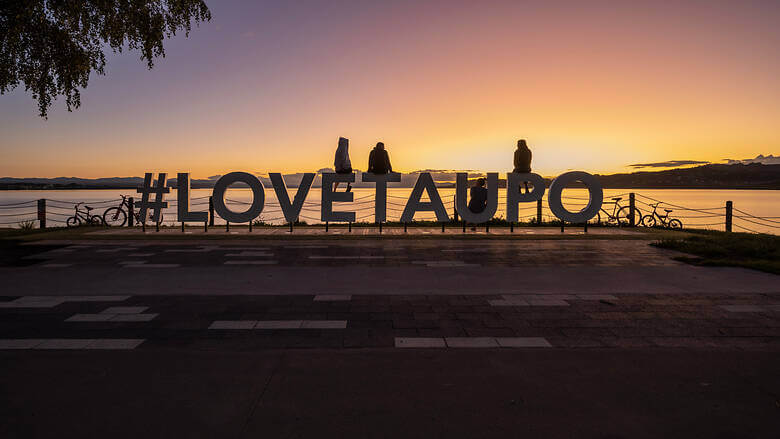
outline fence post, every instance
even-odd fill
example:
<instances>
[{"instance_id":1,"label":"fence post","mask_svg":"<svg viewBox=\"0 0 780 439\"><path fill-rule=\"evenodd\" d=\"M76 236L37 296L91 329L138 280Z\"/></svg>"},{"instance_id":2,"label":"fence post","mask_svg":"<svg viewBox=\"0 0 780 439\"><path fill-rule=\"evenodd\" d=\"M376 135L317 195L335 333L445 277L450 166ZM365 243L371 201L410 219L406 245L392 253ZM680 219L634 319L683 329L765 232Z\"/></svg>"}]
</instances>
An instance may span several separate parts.
<instances>
[{"instance_id":1,"label":"fence post","mask_svg":"<svg viewBox=\"0 0 780 439\"><path fill-rule=\"evenodd\" d=\"M541 200L537 200L537 209L536 218L537 226L540 226L542 222L542 200L540 199Z\"/></svg>"},{"instance_id":2,"label":"fence post","mask_svg":"<svg viewBox=\"0 0 780 439\"><path fill-rule=\"evenodd\" d=\"M725 228L726 232L732 232L733 208L733 202L731 201L727 201L726 204L725 209L726 207Z\"/></svg>"},{"instance_id":3,"label":"fence post","mask_svg":"<svg viewBox=\"0 0 780 439\"><path fill-rule=\"evenodd\" d=\"M37 205L38 203L38 212L37 212L39 223L41 229L45 229L46 227L46 200L44 199L39 199Z\"/></svg>"},{"instance_id":4,"label":"fence post","mask_svg":"<svg viewBox=\"0 0 780 439\"><path fill-rule=\"evenodd\" d=\"M629 195L630 220L630 225L631 227L635 227L637 223L636 218L635 197L635 193L631 192Z\"/></svg>"},{"instance_id":5,"label":"fence post","mask_svg":"<svg viewBox=\"0 0 780 439\"><path fill-rule=\"evenodd\" d=\"M209 226L214 226L214 210L213 197L209 195Z\"/></svg>"},{"instance_id":6,"label":"fence post","mask_svg":"<svg viewBox=\"0 0 780 439\"><path fill-rule=\"evenodd\" d=\"M133 227L134 225L134 199L133 197L129 197L128 204L128 227Z\"/></svg>"}]
</instances>

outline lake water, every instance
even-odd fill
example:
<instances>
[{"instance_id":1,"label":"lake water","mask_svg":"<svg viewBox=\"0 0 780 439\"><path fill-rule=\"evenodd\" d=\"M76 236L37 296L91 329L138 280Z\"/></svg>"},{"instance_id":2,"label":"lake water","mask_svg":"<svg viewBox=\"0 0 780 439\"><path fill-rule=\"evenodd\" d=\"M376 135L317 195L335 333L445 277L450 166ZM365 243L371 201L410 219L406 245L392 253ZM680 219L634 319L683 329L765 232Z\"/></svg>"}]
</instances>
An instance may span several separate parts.
<instances>
[{"instance_id":1,"label":"lake water","mask_svg":"<svg viewBox=\"0 0 780 439\"><path fill-rule=\"evenodd\" d=\"M606 201L615 196L622 195L621 204L628 204L628 191L637 193L637 206L644 215L651 212L646 203L652 203L654 199L664 202L659 212L665 207L673 210L672 216L680 219L686 227L724 230L725 201L732 200L734 208L751 215L766 219L756 219L734 210L734 231L753 231L778 234L780 230L780 191L766 190L684 190L678 189L646 190L609 189L604 191ZM20 221L37 219L37 199L47 198L47 221L50 226L62 226L67 218L73 214L73 204L82 201L95 208L95 212L102 213L107 208L119 204L120 194L131 195L138 199L138 195L129 190L22 190L18 191L0 191L0 227L19 227ZM335 203L334 210L354 210L358 221L373 221L373 206L374 188L353 188L355 203ZM412 188L388 188L388 220L398 220ZM311 223L320 223L320 188L311 188L301 213L301 220ZM268 188L265 193L266 203L260 219L270 223L281 224L285 222L273 189ZM564 190L564 205L572 211L580 209L587 203L587 190L573 188ZM237 211L245 211L252 193L247 189L230 189L227 194L228 204ZM211 189L193 189L191 193L191 210L207 210ZM176 220L176 191L172 190L166 197L170 205L164 212L164 223L171 224ZM439 192L449 214L453 213L454 188L440 188ZM536 203L525 203L520 206L520 219L530 219L536 216ZM496 217L503 217L505 210L505 189L499 189L499 207ZM546 193L543 203L543 216L545 220L554 218L547 207ZM425 212L416 214L415 219L435 219L432 213ZM290 188L291 199L297 189ZM604 209L612 211L611 206L605 204ZM218 217L215 223L224 224Z\"/></svg>"}]
</instances>

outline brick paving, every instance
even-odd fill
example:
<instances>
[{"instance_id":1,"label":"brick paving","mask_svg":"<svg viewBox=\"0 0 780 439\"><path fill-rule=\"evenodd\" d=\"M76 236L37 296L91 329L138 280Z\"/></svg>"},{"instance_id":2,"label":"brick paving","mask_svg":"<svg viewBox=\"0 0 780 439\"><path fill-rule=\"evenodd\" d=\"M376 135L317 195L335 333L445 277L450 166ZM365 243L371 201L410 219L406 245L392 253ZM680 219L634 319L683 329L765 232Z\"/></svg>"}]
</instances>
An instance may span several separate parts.
<instances>
[{"instance_id":1,"label":"brick paving","mask_svg":"<svg viewBox=\"0 0 780 439\"><path fill-rule=\"evenodd\" d=\"M4 296L0 303L30 303L30 307L0 307L0 339L145 339L139 349L164 349L173 348L243 350L278 348L394 348L400 337L413 344L428 339L445 340L448 346L498 347L496 340L522 337L542 338L554 348L698 348L780 350L780 294L690 295L635 294L631 295L561 295L554 300L532 295L357 295L328 300L309 295L221 296L182 296L174 295L132 296L111 307L91 299L62 301L47 308L38 307L36 302L24 298ZM154 316L154 319L91 319L83 316L106 316Z\"/></svg>"}]
</instances>

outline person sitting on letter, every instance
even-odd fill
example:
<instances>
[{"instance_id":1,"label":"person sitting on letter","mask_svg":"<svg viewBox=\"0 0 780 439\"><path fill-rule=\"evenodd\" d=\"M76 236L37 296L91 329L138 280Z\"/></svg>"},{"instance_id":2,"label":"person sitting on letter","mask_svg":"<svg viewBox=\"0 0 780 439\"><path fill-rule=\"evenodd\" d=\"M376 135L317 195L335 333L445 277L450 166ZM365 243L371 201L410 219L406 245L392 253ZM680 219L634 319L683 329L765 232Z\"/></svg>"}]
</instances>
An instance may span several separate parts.
<instances>
[{"instance_id":1,"label":"person sitting on letter","mask_svg":"<svg viewBox=\"0 0 780 439\"><path fill-rule=\"evenodd\" d=\"M334 164L336 174L350 174L354 171L352 169L348 151L349 142L347 138L339 137L338 146L335 155ZM339 186L339 182L334 182L334 193ZM346 191L351 191L351 184L348 183Z\"/></svg>"},{"instance_id":2,"label":"person sitting on letter","mask_svg":"<svg viewBox=\"0 0 780 439\"><path fill-rule=\"evenodd\" d=\"M514 154L514 173L531 173L531 168L532 152L528 147L524 138L517 141L517 148ZM526 193L529 193L528 182L524 182Z\"/></svg>"},{"instance_id":3,"label":"person sitting on letter","mask_svg":"<svg viewBox=\"0 0 780 439\"><path fill-rule=\"evenodd\" d=\"M486 182L484 178L478 178L474 186L470 190L470 200L468 206L469 210L474 213L480 213L484 211L487 206L488 191L485 187ZM475 231L477 227L472 227L471 230Z\"/></svg>"},{"instance_id":4,"label":"person sitting on letter","mask_svg":"<svg viewBox=\"0 0 780 439\"><path fill-rule=\"evenodd\" d=\"M369 154L369 163L367 172L375 174L382 174L393 173L392 168L387 151L385 150L383 142L378 142Z\"/></svg>"}]
</instances>

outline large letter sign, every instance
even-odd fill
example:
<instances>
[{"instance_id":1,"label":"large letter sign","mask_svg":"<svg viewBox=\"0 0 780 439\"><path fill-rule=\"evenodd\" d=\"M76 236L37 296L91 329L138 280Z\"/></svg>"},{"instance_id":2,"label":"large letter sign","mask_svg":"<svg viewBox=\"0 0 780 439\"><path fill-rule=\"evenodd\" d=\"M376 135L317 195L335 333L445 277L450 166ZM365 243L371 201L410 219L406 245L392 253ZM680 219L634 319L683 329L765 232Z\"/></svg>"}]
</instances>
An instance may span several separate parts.
<instances>
[{"instance_id":1,"label":"large letter sign","mask_svg":"<svg viewBox=\"0 0 780 439\"><path fill-rule=\"evenodd\" d=\"M548 201L550 211L561 221L576 224L583 224L597 215L603 203L603 189L595 176L583 171L565 172L553 180L549 188ZM266 192L260 179L246 172L232 172L223 176L215 183L212 195L215 212L228 222L239 223L251 222L263 212ZM423 171L418 177L399 220L404 223L413 222L416 212L434 212L437 222L448 222L449 217L431 174ZM506 214L508 223L516 223L519 219L519 203L541 201L545 192L545 181L540 175L533 173L507 173ZM460 172L456 174L455 208L464 221L475 224L486 223L494 217L498 209L498 173L487 173L487 204L482 212L474 213L468 207L468 174ZM326 222L356 222L356 211L333 211L333 202L353 202L355 193L348 191L334 191L333 187L335 182L354 183L356 178L355 174L323 173L321 191L321 221ZM286 222L296 223L316 177L316 173L304 173L292 203L283 176L279 173L268 173ZM158 221L161 210L168 206L162 197L170 190L165 184L166 173L160 173L154 186L151 173L146 173L143 187L137 190L143 196L137 204L142 220L150 208L154 210L153 221ZM387 221L387 182L402 182L400 173L377 174L362 173L362 182L372 182L376 184L374 215L377 224ZM190 181L188 173L178 173L178 221L183 222L208 222L208 212L190 212ZM234 212L225 204L225 193L230 185L238 182L245 183L252 190L252 203L245 212ZM562 201L562 192L570 184L578 181L585 185L589 193L589 201L586 207L576 212L571 212L564 207ZM421 202L424 192L428 195L429 201ZM154 201L150 201L151 194L155 196Z\"/></svg>"},{"instance_id":2,"label":"large letter sign","mask_svg":"<svg viewBox=\"0 0 780 439\"><path fill-rule=\"evenodd\" d=\"M508 222L518 222L519 218L519 211L518 204L521 202L529 202L542 200L545 190L545 184L543 178L537 174L533 173L507 173L506 217ZM523 193L521 187L524 182L530 183L533 187L531 193Z\"/></svg>"},{"instance_id":3,"label":"large letter sign","mask_svg":"<svg viewBox=\"0 0 780 439\"><path fill-rule=\"evenodd\" d=\"M300 183L293 202L291 203L287 192L287 188L282 175L279 173L270 173L269 176L276 194L285 218L289 224L297 221L307 195L313 183L316 174L312 173L305 173Z\"/></svg>"},{"instance_id":4,"label":"large letter sign","mask_svg":"<svg viewBox=\"0 0 780 439\"><path fill-rule=\"evenodd\" d=\"M251 174L244 172L232 172L221 177L216 183L213 190L213 196L214 208L217 214L228 222L239 223L250 222L260 215L264 206L265 197L264 188L261 181L256 177ZM242 182L247 184L253 192L253 197L251 206L244 212L235 212L230 210L225 203L224 195L227 189L230 185L237 182Z\"/></svg>"},{"instance_id":5,"label":"large letter sign","mask_svg":"<svg viewBox=\"0 0 780 439\"><path fill-rule=\"evenodd\" d=\"M339 221L346 222L355 222L355 211L345 212L333 212L332 202L353 202L353 192L333 192L333 186L335 182L344 182L351 183L355 181L355 173L346 174L324 173L322 175L321 202L321 221L326 222L335 222Z\"/></svg>"},{"instance_id":6,"label":"large letter sign","mask_svg":"<svg viewBox=\"0 0 780 439\"><path fill-rule=\"evenodd\" d=\"M178 173L177 180L177 202L178 218L179 222L206 222L208 219L208 212L190 212L190 199L189 195L190 191L190 179L188 173Z\"/></svg>"},{"instance_id":7,"label":"large letter sign","mask_svg":"<svg viewBox=\"0 0 780 439\"><path fill-rule=\"evenodd\" d=\"M562 174L551 182L548 198L549 208L556 217L563 221L573 223L585 223L596 215L601 207L603 202L603 190L598 180L592 175L588 173L580 171L573 171ZM562 206L562 190L569 184L576 181L579 181L585 184L589 192L589 204L579 212L571 212Z\"/></svg>"},{"instance_id":8,"label":"large letter sign","mask_svg":"<svg viewBox=\"0 0 780 439\"><path fill-rule=\"evenodd\" d=\"M362 173L362 182L376 182L375 205L375 222L381 223L386 221L387 184L389 182L401 182L401 174L399 173L378 174L368 173Z\"/></svg>"},{"instance_id":9,"label":"large letter sign","mask_svg":"<svg viewBox=\"0 0 780 439\"><path fill-rule=\"evenodd\" d=\"M475 224L487 222L494 216L497 210L498 202L498 173L487 173L487 186L488 194L487 205L484 211L477 213L473 213L468 207L467 196L470 189L467 187L468 173L456 173L456 208L458 213L464 221Z\"/></svg>"},{"instance_id":10,"label":"large letter sign","mask_svg":"<svg viewBox=\"0 0 780 439\"><path fill-rule=\"evenodd\" d=\"M401 222L412 222L416 212L421 211L434 211L438 221L445 222L449 220L448 215L440 197L430 173L420 173L414 188L408 200L401 217ZM430 202L420 202L423 191L427 192L430 199Z\"/></svg>"}]
</instances>

